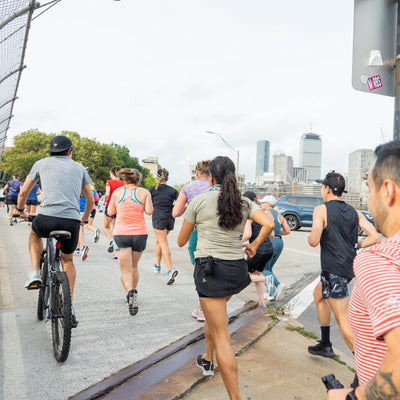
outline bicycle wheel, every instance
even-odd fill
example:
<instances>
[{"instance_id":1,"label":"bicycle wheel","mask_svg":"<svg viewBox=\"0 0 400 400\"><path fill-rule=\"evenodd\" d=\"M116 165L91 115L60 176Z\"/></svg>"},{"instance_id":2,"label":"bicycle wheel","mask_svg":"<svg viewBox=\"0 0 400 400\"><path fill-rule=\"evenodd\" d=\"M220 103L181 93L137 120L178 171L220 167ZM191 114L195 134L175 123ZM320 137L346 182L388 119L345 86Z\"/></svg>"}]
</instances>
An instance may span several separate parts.
<instances>
[{"instance_id":1,"label":"bicycle wheel","mask_svg":"<svg viewBox=\"0 0 400 400\"><path fill-rule=\"evenodd\" d=\"M53 285L52 308L52 335L54 356L58 362L64 362L67 358L69 353L71 337L71 332L72 324L70 288L66 273L58 270L54 275Z\"/></svg>"},{"instance_id":2,"label":"bicycle wheel","mask_svg":"<svg viewBox=\"0 0 400 400\"><path fill-rule=\"evenodd\" d=\"M40 263L40 270L42 282L42 285L39 290L37 309L37 316L38 320L44 320L48 306L48 295L49 291L48 286L48 262L47 253L48 252L44 251L41 256Z\"/></svg>"}]
</instances>

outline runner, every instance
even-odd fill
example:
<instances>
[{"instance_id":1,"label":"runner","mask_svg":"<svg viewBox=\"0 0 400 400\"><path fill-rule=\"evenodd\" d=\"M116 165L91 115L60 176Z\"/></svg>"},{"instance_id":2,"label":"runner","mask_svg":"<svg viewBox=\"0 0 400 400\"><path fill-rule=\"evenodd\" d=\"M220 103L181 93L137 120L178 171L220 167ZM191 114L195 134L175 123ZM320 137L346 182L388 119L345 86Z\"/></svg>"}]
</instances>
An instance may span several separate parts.
<instances>
[{"instance_id":1,"label":"runner","mask_svg":"<svg viewBox=\"0 0 400 400\"><path fill-rule=\"evenodd\" d=\"M196 164L196 180L185 185L181 190L172 211L172 216L175 218L183 215L187 205L199 194L209 191L209 171L210 159L205 161L201 161ZM189 238L188 250L191 262L194 266L195 260L194 253L197 246L197 229L196 227ZM192 317L197 318L197 321L204 322L205 318L200 304L196 309L192 311Z\"/></svg>"},{"instance_id":2,"label":"runner","mask_svg":"<svg viewBox=\"0 0 400 400\"><path fill-rule=\"evenodd\" d=\"M112 254L114 250L112 236L113 227L115 222L115 215L111 217L108 213L107 210L112 194L115 189L124 185L124 184L117 176L118 171L122 168L118 166L111 167L110 176L111 179L106 182L106 186L105 201L104 199L106 205L104 213L103 225L105 234L109 242L107 251ZM114 254L113 258L117 258L115 254Z\"/></svg>"},{"instance_id":3,"label":"runner","mask_svg":"<svg viewBox=\"0 0 400 400\"><path fill-rule=\"evenodd\" d=\"M321 194L325 203L314 209L312 230L307 242L314 248L320 243L321 251L321 280L314 289L313 295L317 310L321 332L321 340L317 345L308 347L308 353L325 357L335 357L330 340L330 317L332 309L342 334L349 348L353 351L353 335L347 315L348 307L348 284L354 276L353 269L353 260L356 254L356 249L370 246L380 241L380 236L372 225L366 219L361 212L357 211L340 198L345 191L345 180L341 174L332 171L322 180L317 180L321 185ZM368 235L364 239L358 242L358 226Z\"/></svg>"},{"instance_id":4,"label":"runner","mask_svg":"<svg viewBox=\"0 0 400 400\"><path fill-rule=\"evenodd\" d=\"M75 251L75 256L80 256L82 261L86 260L88 256L89 247L85 244L84 225L80 226L79 234L78 245ZM86 204L86 198L82 192L79 199L80 212L81 218L85 210ZM92 214L93 210L92 211L90 215ZM90 221L90 217L89 215L89 219ZM94 202L94 197L93 200Z\"/></svg>"},{"instance_id":5,"label":"runner","mask_svg":"<svg viewBox=\"0 0 400 400\"><path fill-rule=\"evenodd\" d=\"M169 247L167 236L174 227L175 220L172 215L172 211L174 203L178 196L178 192L173 188L167 185L169 174L165 168L157 170L157 177L158 185L148 188L152 198L152 202L154 209L152 216L152 223L156 238L156 263L152 266L155 273L159 274L161 269L161 259L163 257L168 270L167 275L167 285L173 284L178 272L172 265L171 254Z\"/></svg>"},{"instance_id":6,"label":"runner","mask_svg":"<svg viewBox=\"0 0 400 400\"><path fill-rule=\"evenodd\" d=\"M393 141L380 146L375 149L376 160L370 171L368 179L369 195L368 204L377 228L388 239L383 242L372 247L360 253L354 260L355 283L351 297L349 309L349 316L354 336L354 347L356 368L360 386L352 390L348 389L332 390L328 391L328 400L400 399L400 248L400 141Z\"/></svg>"},{"instance_id":7,"label":"runner","mask_svg":"<svg viewBox=\"0 0 400 400\"><path fill-rule=\"evenodd\" d=\"M0 207L3 207L5 203L5 194L4 187L0 187Z\"/></svg>"},{"instance_id":8,"label":"runner","mask_svg":"<svg viewBox=\"0 0 400 400\"><path fill-rule=\"evenodd\" d=\"M90 187L90 178L82 165L72 160L72 154L73 148L71 140L65 136L57 136L50 140L50 149L46 152L50 153L50 157L39 160L33 166L21 190L18 200L17 211L25 220L29 217L24 211L25 202L36 182L40 179L43 190L43 198L38 215L32 223L32 229L29 239L29 248L32 265L25 288L42 283L39 270L40 257L43 249L42 237L47 237L52 230L65 230L71 232L71 239L62 242L61 253L61 259L63 267L67 274L71 290L71 303L73 298L76 270L73 261L73 256L78 240L80 224L86 224L93 205L93 198ZM82 190L87 200L85 210L81 219L79 211L79 197ZM72 321L73 327L78 326L74 310L72 310Z\"/></svg>"},{"instance_id":9,"label":"runner","mask_svg":"<svg viewBox=\"0 0 400 400\"><path fill-rule=\"evenodd\" d=\"M116 215L116 219L113 233L114 247L116 251L121 271L121 282L126 292L126 296L130 315L134 316L138 313L137 294L137 286L139 278L138 263L146 246L148 232L143 212L150 216L154 210L151 201L151 196L148 190L138 187L142 178L141 173L135 169L124 168L118 172L118 176L122 179L124 186L116 189L111 197L108 209L109 215Z\"/></svg>"},{"instance_id":10,"label":"runner","mask_svg":"<svg viewBox=\"0 0 400 400\"><path fill-rule=\"evenodd\" d=\"M94 224L94 219L96 214L98 202L99 202L99 195L95 189L95 185L92 181L91 186L92 191L94 198L94 204L93 209L89 217L89 222L87 226L87 229L95 233L94 238L94 243L98 242L100 238L100 229L96 229L93 224Z\"/></svg>"},{"instance_id":11,"label":"runner","mask_svg":"<svg viewBox=\"0 0 400 400\"><path fill-rule=\"evenodd\" d=\"M29 215L36 215L36 210L39 203L38 199L38 195L40 195L41 191L39 185L36 183L31 191L28 196L25 207L26 207L26 213Z\"/></svg>"},{"instance_id":12,"label":"runner","mask_svg":"<svg viewBox=\"0 0 400 400\"><path fill-rule=\"evenodd\" d=\"M185 213L182 227L177 240L178 246L182 247L187 243L196 224L198 231L198 240L195 263L194 279L200 302L206 318L204 327L206 344L206 354L197 356L197 364L203 371L203 375L213 375L213 354L215 348L219 369L230 399L240 399L237 372L237 363L231 347L226 304L233 294L237 294L249 284L250 280L244 255L243 246L248 256L253 257L261 244L273 230L273 223L256 205L248 199L241 196L237 186L234 163L227 157L220 156L212 160L210 166L210 191L199 195L190 203ZM261 224L262 228L259 236L250 244L243 245L242 240L243 231L247 219L252 219Z\"/></svg>"},{"instance_id":13,"label":"runner","mask_svg":"<svg viewBox=\"0 0 400 400\"><path fill-rule=\"evenodd\" d=\"M10 226L13 226L14 224L13 214L16 214L16 209L18 198L19 193L23 183L19 181L19 177L18 173L13 175L13 180L10 181L5 185L4 190L6 192L8 191L7 199L8 213L8 217Z\"/></svg>"},{"instance_id":14,"label":"runner","mask_svg":"<svg viewBox=\"0 0 400 400\"><path fill-rule=\"evenodd\" d=\"M273 253L272 257L265 266L263 273L267 277L266 283L267 287L264 298L269 301L279 301L283 299L287 287L284 283L280 283L276 276L273 272L272 269L277 261L283 249L284 244L282 236L290 234L290 228L285 218L274 208L277 200L273 195L268 195L261 199L260 201L262 209L267 210L272 214L275 226L274 229L274 237L271 238L271 242L273 249Z\"/></svg>"},{"instance_id":15,"label":"runner","mask_svg":"<svg viewBox=\"0 0 400 400\"><path fill-rule=\"evenodd\" d=\"M266 307L264 299L264 285L266 285L268 276L264 276L262 273L266 264L271 258L273 254L273 247L270 238L267 238L259 247L254 257L248 257L247 262L249 275L251 280L255 285L258 297L258 303L259 307ZM243 238L243 242L249 241L251 243L257 238L261 230L261 225L249 219L248 219L245 226ZM255 193L251 191L247 191L242 195L258 205L257 197ZM267 216L273 221L273 215L268 210L264 210ZM273 232L269 237L273 237Z\"/></svg>"}]
</instances>

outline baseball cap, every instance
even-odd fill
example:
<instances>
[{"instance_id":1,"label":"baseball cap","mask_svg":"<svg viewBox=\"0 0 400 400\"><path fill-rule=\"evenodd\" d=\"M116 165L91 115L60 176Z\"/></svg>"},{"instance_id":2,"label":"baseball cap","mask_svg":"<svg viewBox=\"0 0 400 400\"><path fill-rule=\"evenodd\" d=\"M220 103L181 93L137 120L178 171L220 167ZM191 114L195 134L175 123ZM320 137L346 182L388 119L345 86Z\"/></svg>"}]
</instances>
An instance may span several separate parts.
<instances>
[{"instance_id":1,"label":"baseball cap","mask_svg":"<svg viewBox=\"0 0 400 400\"><path fill-rule=\"evenodd\" d=\"M345 180L343 176L339 173L332 171L327 174L323 180L319 179L315 181L330 188L335 195L339 196L343 193L348 193L345 189Z\"/></svg>"},{"instance_id":2,"label":"baseball cap","mask_svg":"<svg viewBox=\"0 0 400 400\"><path fill-rule=\"evenodd\" d=\"M245 191L247 192L243 193L243 196L246 197L252 201L253 201L258 198L257 197L256 194L252 191Z\"/></svg>"},{"instance_id":3,"label":"baseball cap","mask_svg":"<svg viewBox=\"0 0 400 400\"><path fill-rule=\"evenodd\" d=\"M65 136L59 135L60 136L55 136L50 142L50 149L46 152L53 153L59 153L67 150L73 147L72 142L69 138Z\"/></svg>"},{"instance_id":4,"label":"baseball cap","mask_svg":"<svg viewBox=\"0 0 400 400\"><path fill-rule=\"evenodd\" d=\"M13 174L13 178L18 179L19 179L19 175L17 174Z\"/></svg>"},{"instance_id":5,"label":"baseball cap","mask_svg":"<svg viewBox=\"0 0 400 400\"><path fill-rule=\"evenodd\" d=\"M263 197L260 201L260 203L268 203L272 205L275 205L277 201L277 200L274 196L270 195L267 195Z\"/></svg>"}]
</instances>

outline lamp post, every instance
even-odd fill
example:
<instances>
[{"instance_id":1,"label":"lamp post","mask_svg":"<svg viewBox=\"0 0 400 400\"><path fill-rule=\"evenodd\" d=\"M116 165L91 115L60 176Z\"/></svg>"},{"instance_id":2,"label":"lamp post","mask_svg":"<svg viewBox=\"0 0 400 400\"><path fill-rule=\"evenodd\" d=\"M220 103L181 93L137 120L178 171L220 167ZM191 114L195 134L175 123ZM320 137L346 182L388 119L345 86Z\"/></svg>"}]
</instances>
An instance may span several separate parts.
<instances>
[{"instance_id":1,"label":"lamp post","mask_svg":"<svg viewBox=\"0 0 400 400\"><path fill-rule=\"evenodd\" d=\"M236 175L238 181L239 167L239 150L235 150L221 135L215 132L210 131L206 131L206 133L212 134L217 136L233 151L237 157Z\"/></svg>"}]
</instances>

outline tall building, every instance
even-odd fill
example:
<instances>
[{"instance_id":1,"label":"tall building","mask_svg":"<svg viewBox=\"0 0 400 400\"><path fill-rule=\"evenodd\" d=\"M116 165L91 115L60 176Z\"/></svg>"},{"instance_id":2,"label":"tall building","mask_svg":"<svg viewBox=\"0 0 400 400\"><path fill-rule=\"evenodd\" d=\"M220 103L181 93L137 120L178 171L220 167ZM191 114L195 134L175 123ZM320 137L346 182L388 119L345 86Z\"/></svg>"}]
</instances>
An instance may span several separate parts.
<instances>
[{"instance_id":1,"label":"tall building","mask_svg":"<svg viewBox=\"0 0 400 400\"><path fill-rule=\"evenodd\" d=\"M361 192L362 182L367 175L371 167L375 160L375 155L372 149L359 149L349 154L348 175L348 192L359 193Z\"/></svg>"},{"instance_id":2,"label":"tall building","mask_svg":"<svg viewBox=\"0 0 400 400\"><path fill-rule=\"evenodd\" d=\"M150 156L146 159L142 160L143 164L143 167L149 169L154 178L159 168L161 168L161 167L158 162L158 157L154 157Z\"/></svg>"},{"instance_id":3,"label":"tall building","mask_svg":"<svg viewBox=\"0 0 400 400\"><path fill-rule=\"evenodd\" d=\"M291 183L293 175L293 158L290 156L286 156L285 153L278 153L273 156L275 180L285 183Z\"/></svg>"},{"instance_id":4,"label":"tall building","mask_svg":"<svg viewBox=\"0 0 400 400\"><path fill-rule=\"evenodd\" d=\"M300 166L308 170L308 182L313 182L317 179L321 179L321 165L322 143L320 135L311 132L303 134L301 138L300 149Z\"/></svg>"},{"instance_id":5,"label":"tall building","mask_svg":"<svg viewBox=\"0 0 400 400\"><path fill-rule=\"evenodd\" d=\"M306 183L308 180L308 170L304 168L300 167L293 167L293 179L295 182L302 183Z\"/></svg>"},{"instance_id":6,"label":"tall building","mask_svg":"<svg viewBox=\"0 0 400 400\"><path fill-rule=\"evenodd\" d=\"M263 175L264 173L269 171L269 167L270 147L270 142L267 140L258 140L257 143L256 167L256 178Z\"/></svg>"}]
</instances>

